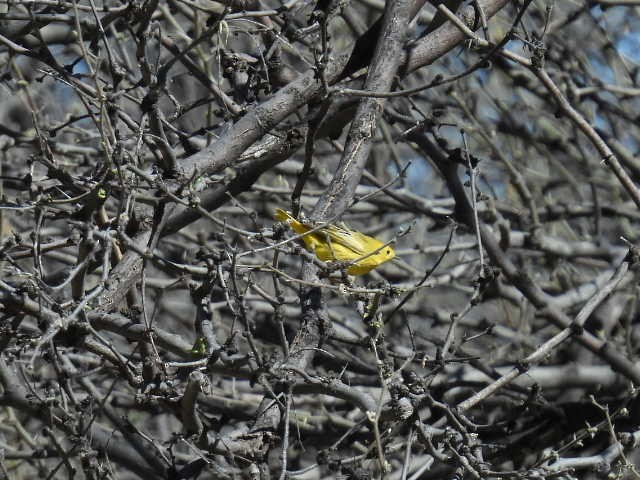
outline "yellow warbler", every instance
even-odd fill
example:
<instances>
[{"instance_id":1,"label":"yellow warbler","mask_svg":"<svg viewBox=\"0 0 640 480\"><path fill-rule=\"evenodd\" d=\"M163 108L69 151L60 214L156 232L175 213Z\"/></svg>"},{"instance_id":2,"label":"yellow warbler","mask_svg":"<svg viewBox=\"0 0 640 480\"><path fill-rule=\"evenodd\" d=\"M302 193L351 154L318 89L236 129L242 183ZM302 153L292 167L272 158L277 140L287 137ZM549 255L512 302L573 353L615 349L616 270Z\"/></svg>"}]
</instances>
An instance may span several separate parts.
<instances>
[{"instance_id":1,"label":"yellow warbler","mask_svg":"<svg viewBox=\"0 0 640 480\"><path fill-rule=\"evenodd\" d=\"M346 269L350 275L362 275L377 267L381 264L394 258L395 254L394 250L380 241L356 231L331 225L326 225L302 237L307 249L315 253L318 258L323 261L334 261L349 262L354 261L365 256ZM277 208L274 219L286 222L293 231L299 234L303 234L314 228L297 220L289 213Z\"/></svg>"}]
</instances>

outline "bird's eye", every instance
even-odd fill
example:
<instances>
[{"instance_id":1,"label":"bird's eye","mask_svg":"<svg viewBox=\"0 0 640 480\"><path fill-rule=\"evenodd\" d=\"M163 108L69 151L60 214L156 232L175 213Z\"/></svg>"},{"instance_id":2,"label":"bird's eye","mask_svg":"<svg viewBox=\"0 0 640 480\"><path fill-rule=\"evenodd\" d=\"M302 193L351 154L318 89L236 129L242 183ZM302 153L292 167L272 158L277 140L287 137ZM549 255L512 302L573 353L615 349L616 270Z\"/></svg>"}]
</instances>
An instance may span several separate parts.
<instances>
[{"instance_id":1,"label":"bird's eye","mask_svg":"<svg viewBox=\"0 0 640 480\"><path fill-rule=\"evenodd\" d=\"M390 249L387 249L386 252L387 256L388 255L391 253Z\"/></svg>"}]
</instances>

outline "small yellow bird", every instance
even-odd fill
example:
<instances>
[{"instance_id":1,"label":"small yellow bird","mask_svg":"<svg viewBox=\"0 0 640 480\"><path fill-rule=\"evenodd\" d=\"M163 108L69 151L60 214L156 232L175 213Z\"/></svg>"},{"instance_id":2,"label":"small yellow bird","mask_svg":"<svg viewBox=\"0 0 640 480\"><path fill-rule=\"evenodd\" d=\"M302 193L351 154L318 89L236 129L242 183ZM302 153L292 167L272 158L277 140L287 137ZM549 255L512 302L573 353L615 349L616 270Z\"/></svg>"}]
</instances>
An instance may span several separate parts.
<instances>
[{"instance_id":1,"label":"small yellow bird","mask_svg":"<svg viewBox=\"0 0 640 480\"><path fill-rule=\"evenodd\" d=\"M318 258L323 261L334 261L349 262L353 261L366 256L347 268L347 273L351 275L362 275L395 257L395 252L391 247L378 240L356 231L331 225L330 224L301 237L308 250L315 253ZM303 234L314 228L297 220L290 213L278 208L275 213L275 220L286 222L291 229L298 234Z\"/></svg>"}]
</instances>

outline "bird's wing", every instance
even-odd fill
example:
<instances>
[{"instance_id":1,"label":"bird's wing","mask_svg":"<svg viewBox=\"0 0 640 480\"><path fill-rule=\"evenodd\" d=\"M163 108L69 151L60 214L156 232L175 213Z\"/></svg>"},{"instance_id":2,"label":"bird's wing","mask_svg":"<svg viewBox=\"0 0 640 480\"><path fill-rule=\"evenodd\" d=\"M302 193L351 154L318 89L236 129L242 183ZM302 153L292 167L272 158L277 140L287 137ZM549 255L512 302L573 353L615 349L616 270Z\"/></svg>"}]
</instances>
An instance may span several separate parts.
<instances>
[{"instance_id":1,"label":"bird's wing","mask_svg":"<svg viewBox=\"0 0 640 480\"><path fill-rule=\"evenodd\" d=\"M367 249L368 242L366 241L368 237L355 231L347 230L333 225L329 225L318 232L321 237L324 231L329 235L330 241L337 243L353 251L357 255L361 256L369 253Z\"/></svg>"}]
</instances>

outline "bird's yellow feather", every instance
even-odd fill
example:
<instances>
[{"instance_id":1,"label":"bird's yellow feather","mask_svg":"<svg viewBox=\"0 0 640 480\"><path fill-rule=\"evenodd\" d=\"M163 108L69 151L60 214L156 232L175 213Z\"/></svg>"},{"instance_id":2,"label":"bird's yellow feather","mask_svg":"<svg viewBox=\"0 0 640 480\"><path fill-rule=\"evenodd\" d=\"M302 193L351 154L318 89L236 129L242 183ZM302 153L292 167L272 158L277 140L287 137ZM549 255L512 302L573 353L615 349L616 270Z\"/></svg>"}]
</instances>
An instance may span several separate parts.
<instances>
[{"instance_id":1,"label":"bird's yellow feather","mask_svg":"<svg viewBox=\"0 0 640 480\"><path fill-rule=\"evenodd\" d=\"M307 249L315 253L320 260L327 261L356 262L347 268L347 273L354 275L362 275L377 267L381 264L394 258L396 254L391 247L376 239L357 231L332 225L322 227L303 236L302 239ZM296 219L289 213L281 209L277 209L274 216L276 220L286 222L293 231L298 234L304 234L315 228Z\"/></svg>"}]
</instances>

